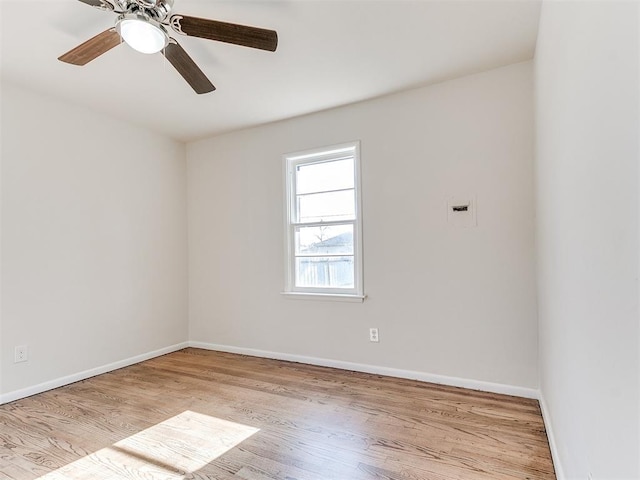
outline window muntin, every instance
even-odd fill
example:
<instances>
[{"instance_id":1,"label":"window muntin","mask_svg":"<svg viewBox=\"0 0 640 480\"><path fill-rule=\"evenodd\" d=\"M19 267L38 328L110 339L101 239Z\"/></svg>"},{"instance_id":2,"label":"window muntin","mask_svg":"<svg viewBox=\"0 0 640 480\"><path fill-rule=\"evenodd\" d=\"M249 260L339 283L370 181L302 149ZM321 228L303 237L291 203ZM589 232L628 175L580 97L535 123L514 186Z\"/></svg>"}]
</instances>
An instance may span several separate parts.
<instances>
[{"instance_id":1,"label":"window muntin","mask_svg":"<svg viewBox=\"0 0 640 480\"><path fill-rule=\"evenodd\" d=\"M354 295L362 295L361 212L359 172L359 144L355 142L346 145L285 156L287 195L287 272L286 291L291 292Z\"/></svg>"}]
</instances>

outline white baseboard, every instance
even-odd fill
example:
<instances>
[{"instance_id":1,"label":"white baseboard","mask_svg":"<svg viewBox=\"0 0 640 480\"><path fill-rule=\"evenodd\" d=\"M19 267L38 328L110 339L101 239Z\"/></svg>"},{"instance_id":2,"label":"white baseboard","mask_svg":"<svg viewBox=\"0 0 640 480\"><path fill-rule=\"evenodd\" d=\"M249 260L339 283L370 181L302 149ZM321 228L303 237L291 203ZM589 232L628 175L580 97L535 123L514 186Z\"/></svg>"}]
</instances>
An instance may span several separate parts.
<instances>
[{"instance_id":1,"label":"white baseboard","mask_svg":"<svg viewBox=\"0 0 640 480\"><path fill-rule=\"evenodd\" d=\"M533 399L539 399L539 393L537 389L495 383L441 375L409 370L405 370L386 367L305 356L223 345L191 341L188 346L196 348L274 359L354 371L415 380L488 392L515 396Z\"/></svg>"},{"instance_id":2,"label":"white baseboard","mask_svg":"<svg viewBox=\"0 0 640 480\"><path fill-rule=\"evenodd\" d=\"M539 402L547 436L551 452L551 454L557 480L565 480L566 478L561 464L551 420L550 412L548 408L541 390L539 393Z\"/></svg>"},{"instance_id":3,"label":"white baseboard","mask_svg":"<svg viewBox=\"0 0 640 480\"><path fill-rule=\"evenodd\" d=\"M56 379L41 383L37 385L10 392L0 395L0 405L23 398L27 397L73 383L98 375L122 368L128 366L182 349L188 346L188 342L184 342L150 352L125 359L120 361Z\"/></svg>"},{"instance_id":4,"label":"white baseboard","mask_svg":"<svg viewBox=\"0 0 640 480\"><path fill-rule=\"evenodd\" d=\"M529 388L422 372L314 357L223 345L192 341L177 344L99 367L49 381L33 386L0 395L0 405L6 403L40 393L134 364L188 347L200 348L204 349L301 363L374 374L415 380L488 392L534 399L540 399L538 390ZM554 463L557 455L554 451L554 445L550 428L545 417L545 424L554 456ZM544 417L545 411L544 403L541 399L541 407Z\"/></svg>"}]
</instances>

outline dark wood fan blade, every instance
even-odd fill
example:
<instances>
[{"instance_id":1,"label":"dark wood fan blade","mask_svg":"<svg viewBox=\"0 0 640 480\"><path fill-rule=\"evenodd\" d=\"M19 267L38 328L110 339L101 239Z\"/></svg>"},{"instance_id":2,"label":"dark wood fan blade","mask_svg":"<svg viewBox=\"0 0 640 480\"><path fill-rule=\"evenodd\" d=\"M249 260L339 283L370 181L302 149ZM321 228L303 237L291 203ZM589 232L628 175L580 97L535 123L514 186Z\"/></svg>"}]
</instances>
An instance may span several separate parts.
<instances>
[{"instance_id":1,"label":"dark wood fan blade","mask_svg":"<svg viewBox=\"0 0 640 480\"><path fill-rule=\"evenodd\" d=\"M86 64L115 47L121 43L121 37L114 28L110 28L71 50L58 58L61 61L72 64L81 66Z\"/></svg>"},{"instance_id":2,"label":"dark wood fan blade","mask_svg":"<svg viewBox=\"0 0 640 480\"><path fill-rule=\"evenodd\" d=\"M181 15L173 15L170 20L170 24L175 31L182 34L254 48L270 51L275 51L278 43L278 37L276 31L253 27Z\"/></svg>"},{"instance_id":3,"label":"dark wood fan blade","mask_svg":"<svg viewBox=\"0 0 640 480\"><path fill-rule=\"evenodd\" d=\"M110 11L114 11L114 5L110 2L106 0L78 0L81 1L81 2L96 8L103 10Z\"/></svg>"},{"instance_id":4,"label":"dark wood fan blade","mask_svg":"<svg viewBox=\"0 0 640 480\"><path fill-rule=\"evenodd\" d=\"M163 51L164 55L174 67L189 84L197 94L201 94L208 93L215 90L215 87L186 52L174 39L170 39L169 43Z\"/></svg>"}]
</instances>

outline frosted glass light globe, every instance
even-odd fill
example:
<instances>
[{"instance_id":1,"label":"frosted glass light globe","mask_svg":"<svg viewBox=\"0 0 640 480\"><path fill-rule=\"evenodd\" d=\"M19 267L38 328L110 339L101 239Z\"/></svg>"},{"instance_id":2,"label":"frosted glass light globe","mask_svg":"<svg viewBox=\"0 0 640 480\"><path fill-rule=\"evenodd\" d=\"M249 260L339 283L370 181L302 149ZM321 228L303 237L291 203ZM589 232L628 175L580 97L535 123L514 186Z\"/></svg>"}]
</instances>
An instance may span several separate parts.
<instances>
[{"instance_id":1,"label":"frosted glass light globe","mask_svg":"<svg viewBox=\"0 0 640 480\"><path fill-rule=\"evenodd\" d=\"M159 27L149 22L142 18L135 17L133 18L123 18L118 22L116 27L123 40L136 51L147 54L153 54L159 52L167 45L168 41L167 34Z\"/></svg>"}]
</instances>

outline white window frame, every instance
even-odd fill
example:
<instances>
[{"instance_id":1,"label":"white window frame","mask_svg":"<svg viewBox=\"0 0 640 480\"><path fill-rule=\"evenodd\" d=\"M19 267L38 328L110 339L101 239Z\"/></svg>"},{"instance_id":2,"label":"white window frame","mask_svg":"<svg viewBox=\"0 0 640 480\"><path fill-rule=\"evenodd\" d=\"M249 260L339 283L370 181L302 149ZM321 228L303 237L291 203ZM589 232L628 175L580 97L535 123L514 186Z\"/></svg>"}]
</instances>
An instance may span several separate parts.
<instances>
[{"instance_id":1,"label":"white window frame","mask_svg":"<svg viewBox=\"0 0 640 480\"><path fill-rule=\"evenodd\" d=\"M284 155L285 185L285 289L284 294L294 298L311 298L319 300L363 301L365 297L364 293L363 270L361 181L360 164L360 141L353 141L348 143L286 154ZM342 225L340 224L353 223L354 261L354 288L304 287L295 286L295 227L302 226ZM295 172L297 167L304 164L320 163L339 159L353 156L354 164L355 216L354 220L347 220L319 222L295 222L296 210L295 183L296 179Z\"/></svg>"}]
</instances>

